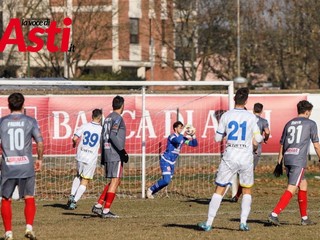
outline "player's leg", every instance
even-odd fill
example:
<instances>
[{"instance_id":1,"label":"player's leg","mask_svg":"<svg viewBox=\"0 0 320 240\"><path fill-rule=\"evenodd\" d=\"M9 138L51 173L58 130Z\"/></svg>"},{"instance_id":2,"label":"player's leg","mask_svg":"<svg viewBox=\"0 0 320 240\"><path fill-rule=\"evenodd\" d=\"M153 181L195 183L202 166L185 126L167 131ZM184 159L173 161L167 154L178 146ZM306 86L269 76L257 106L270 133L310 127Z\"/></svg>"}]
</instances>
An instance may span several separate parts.
<instances>
[{"instance_id":1,"label":"player's leg","mask_svg":"<svg viewBox=\"0 0 320 240\"><path fill-rule=\"evenodd\" d=\"M219 167L215 181L215 183L217 186L209 204L208 215L207 221L198 224L199 227L205 231L209 231L212 229L212 225L221 204L223 196L226 190L226 185L231 184L232 178L235 174L236 176L236 171L231 169L229 164L226 164L225 161L222 161L219 166Z\"/></svg>"},{"instance_id":2,"label":"player's leg","mask_svg":"<svg viewBox=\"0 0 320 240\"><path fill-rule=\"evenodd\" d=\"M104 218L114 217L118 217L118 216L110 212L110 209L113 202L115 198L117 189L121 182L121 178L123 174L123 163L120 161L116 162L107 163L109 170L108 168L107 177L112 179L111 180L111 181L106 194L106 198L102 214L101 216Z\"/></svg>"},{"instance_id":3,"label":"player's leg","mask_svg":"<svg viewBox=\"0 0 320 240\"><path fill-rule=\"evenodd\" d=\"M26 226L25 237L29 239L36 239L35 233L34 233L33 229L33 225L35 217L36 211L36 207L34 195L35 189L35 177L36 176L28 178L19 180L19 193L21 197L25 199L25 204L24 215L25 213Z\"/></svg>"},{"instance_id":4,"label":"player's leg","mask_svg":"<svg viewBox=\"0 0 320 240\"><path fill-rule=\"evenodd\" d=\"M247 220L250 213L251 209L252 200L251 189L254 184L254 179L253 162L241 166L241 168L239 171L239 181L240 185L242 188L243 197L242 198L241 204L240 225L239 230L244 231L248 231L249 229L248 225L247 224Z\"/></svg>"},{"instance_id":5,"label":"player's leg","mask_svg":"<svg viewBox=\"0 0 320 240\"><path fill-rule=\"evenodd\" d=\"M5 236L13 238L12 227L12 208L11 203L12 201L11 197L17 183L17 179L2 179L1 190L2 194L1 207L1 213L4 227L5 231Z\"/></svg>"},{"instance_id":6,"label":"player's leg","mask_svg":"<svg viewBox=\"0 0 320 240\"><path fill-rule=\"evenodd\" d=\"M172 177L172 175L174 172L174 166L163 160L160 160L160 166L162 174L162 178L160 179L153 185L147 190L147 198L151 198L152 200L153 196L152 195L156 193L165 187L168 186L171 181Z\"/></svg>"},{"instance_id":7,"label":"player's leg","mask_svg":"<svg viewBox=\"0 0 320 240\"><path fill-rule=\"evenodd\" d=\"M286 190L283 194L275 207L272 212L269 216L269 222L274 225L280 225L278 218L278 216L287 206L291 200L292 197L300 184L302 178L304 178L304 168L295 166L286 166L286 168L288 179L288 185Z\"/></svg>"},{"instance_id":8,"label":"player's leg","mask_svg":"<svg viewBox=\"0 0 320 240\"><path fill-rule=\"evenodd\" d=\"M83 163L78 161L77 162L77 174L74 179L72 184L71 191L67 204L67 207L71 206L70 205L74 200L74 198L78 189L80 185L81 180L80 176L81 170L82 172L82 167Z\"/></svg>"},{"instance_id":9,"label":"player's leg","mask_svg":"<svg viewBox=\"0 0 320 240\"><path fill-rule=\"evenodd\" d=\"M81 181L75 196L74 199L74 201L70 204L69 209L73 210L74 209L77 207L77 203L84 193L85 192L89 181L93 179L93 177L96 165L94 164L89 164L83 163L83 167L80 175Z\"/></svg>"},{"instance_id":10,"label":"player's leg","mask_svg":"<svg viewBox=\"0 0 320 240\"><path fill-rule=\"evenodd\" d=\"M302 179L299 187L298 194L298 202L300 211L301 219L301 225L314 225L315 223L311 221L308 217L307 210L308 206L307 195L307 181L306 179Z\"/></svg>"}]
</instances>

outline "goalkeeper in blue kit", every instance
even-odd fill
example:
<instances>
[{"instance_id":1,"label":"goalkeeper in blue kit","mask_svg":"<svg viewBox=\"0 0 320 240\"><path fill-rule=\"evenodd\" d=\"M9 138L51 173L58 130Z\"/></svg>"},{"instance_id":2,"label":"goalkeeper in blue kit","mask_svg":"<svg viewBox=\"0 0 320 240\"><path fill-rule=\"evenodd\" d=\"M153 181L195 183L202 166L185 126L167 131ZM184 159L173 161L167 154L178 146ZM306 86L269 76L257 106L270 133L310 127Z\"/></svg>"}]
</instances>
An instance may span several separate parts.
<instances>
[{"instance_id":1,"label":"goalkeeper in blue kit","mask_svg":"<svg viewBox=\"0 0 320 240\"><path fill-rule=\"evenodd\" d=\"M153 195L165 187L169 185L174 174L175 163L179 155L181 149L183 145L186 145L194 147L198 146L198 142L195 135L195 128L189 125L184 126L182 122L178 121L173 124L173 128L174 132L168 137L166 151L161 155L160 160L160 166L162 173L162 178L160 179L153 185L147 190L147 199L153 199L154 197Z\"/></svg>"}]
</instances>

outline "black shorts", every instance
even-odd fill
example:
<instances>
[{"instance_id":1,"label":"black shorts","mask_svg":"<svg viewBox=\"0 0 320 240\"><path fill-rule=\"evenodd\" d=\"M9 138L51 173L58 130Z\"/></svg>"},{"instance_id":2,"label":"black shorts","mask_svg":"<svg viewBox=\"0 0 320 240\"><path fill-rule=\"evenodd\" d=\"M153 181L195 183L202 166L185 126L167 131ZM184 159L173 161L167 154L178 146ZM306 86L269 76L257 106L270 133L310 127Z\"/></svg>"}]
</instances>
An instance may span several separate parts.
<instances>
[{"instance_id":1,"label":"black shorts","mask_svg":"<svg viewBox=\"0 0 320 240\"><path fill-rule=\"evenodd\" d=\"M16 186L18 186L20 199L21 198L25 198L23 197L27 195L30 196L34 196L35 190L35 176L33 176L33 177L17 179L2 179L1 189L2 197L7 199L12 198L12 195Z\"/></svg>"}]
</instances>

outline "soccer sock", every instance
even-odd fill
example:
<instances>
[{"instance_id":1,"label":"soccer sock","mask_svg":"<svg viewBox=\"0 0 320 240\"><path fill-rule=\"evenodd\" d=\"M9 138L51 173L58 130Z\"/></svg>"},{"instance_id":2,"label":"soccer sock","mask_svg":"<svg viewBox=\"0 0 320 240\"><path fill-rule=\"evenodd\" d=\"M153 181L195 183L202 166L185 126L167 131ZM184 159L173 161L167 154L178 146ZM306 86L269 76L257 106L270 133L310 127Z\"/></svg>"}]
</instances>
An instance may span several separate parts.
<instances>
[{"instance_id":1,"label":"soccer sock","mask_svg":"<svg viewBox=\"0 0 320 240\"><path fill-rule=\"evenodd\" d=\"M299 190L298 193L298 201L300 212L301 217L306 217L307 215L307 191L301 190Z\"/></svg>"},{"instance_id":2,"label":"soccer sock","mask_svg":"<svg viewBox=\"0 0 320 240\"><path fill-rule=\"evenodd\" d=\"M207 225L212 227L213 221L220 206L222 200L222 196L218 194L214 193L211 200L209 205L208 218L206 224Z\"/></svg>"},{"instance_id":3,"label":"soccer sock","mask_svg":"<svg viewBox=\"0 0 320 240\"><path fill-rule=\"evenodd\" d=\"M116 195L115 193L111 192L107 192L106 197L107 195L106 201L104 207L104 209L110 209L112 203Z\"/></svg>"},{"instance_id":4,"label":"soccer sock","mask_svg":"<svg viewBox=\"0 0 320 240\"><path fill-rule=\"evenodd\" d=\"M104 189L98 200L98 204L103 205L104 202L106 198L108 189L110 184L107 184Z\"/></svg>"},{"instance_id":5,"label":"soccer sock","mask_svg":"<svg viewBox=\"0 0 320 240\"><path fill-rule=\"evenodd\" d=\"M6 232L11 231L12 231L12 215L11 200L3 198L2 197L1 206L1 213L3 221L3 224Z\"/></svg>"},{"instance_id":6,"label":"soccer sock","mask_svg":"<svg viewBox=\"0 0 320 240\"><path fill-rule=\"evenodd\" d=\"M26 222L27 225L31 225L32 226L34 221L36 210L35 200L32 196L32 198L26 198L25 201L25 207L24 211Z\"/></svg>"},{"instance_id":7,"label":"soccer sock","mask_svg":"<svg viewBox=\"0 0 320 240\"><path fill-rule=\"evenodd\" d=\"M240 222L246 224L247 220L251 210L252 196L249 194L244 194L242 198L241 207L241 211Z\"/></svg>"},{"instance_id":8,"label":"soccer sock","mask_svg":"<svg viewBox=\"0 0 320 240\"><path fill-rule=\"evenodd\" d=\"M71 195L73 195L73 197L76 193L80 185L80 179L79 177L75 177L72 184Z\"/></svg>"},{"instance_id":9,"label":"soccer sock","mask_svg":"<svg viewBox=\"0 0 320 240\"><path fill-rule=\"evenodd\" d=\"M76 202L78 201L86 190L86 186L84 185L80 185L76 193L74 200Z\"/></svg>"},{"instance_id":10,"label":"soccer sock","mask_svg":"<svg viewBox=\"0 0 320 240\"><path fill-rule=\"evenodd\" d=\"M292 197L292 193L289 191L287 189L281 197L279 201L273 211L275 213L278 215L279 214L284 210L289 203Z\"/></svg>"}]
</instances>

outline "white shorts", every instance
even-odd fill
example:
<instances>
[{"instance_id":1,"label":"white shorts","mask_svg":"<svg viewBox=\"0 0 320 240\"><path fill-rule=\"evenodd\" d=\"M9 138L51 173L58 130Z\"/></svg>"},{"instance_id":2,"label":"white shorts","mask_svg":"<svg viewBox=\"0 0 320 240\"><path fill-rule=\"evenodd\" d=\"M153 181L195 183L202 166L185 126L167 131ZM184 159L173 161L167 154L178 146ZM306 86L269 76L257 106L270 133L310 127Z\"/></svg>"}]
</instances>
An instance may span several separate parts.
<instances>
[{"instance_id":1,"label":"white shorts","mask_svg":"<svg viewBox=\"0 0 320 240\"><path fill-rule=\"evenodd\" d=\"M221 162L219 166L218 171L216 175L215 183L216 185L224 187L232 184L232 179L235 174L239 174L239 184L243 187L249 188L253 186L254 182L254 180L253 159L244 163L227 160L227 161L222 158Z\"/></svg>"},{"instance_id":2,"label":"white shorts","mask_svg":"<svg viewBox=\"0 0 320 240\"><path fill-rule=\"evenodd\" d=\"M77 161L77 170L79 175L84 179L89 179L89 180L93 179L94 174L96 167L96 163L92 164L90 164L82 162Z\"/></svg>"}]
</instances>

